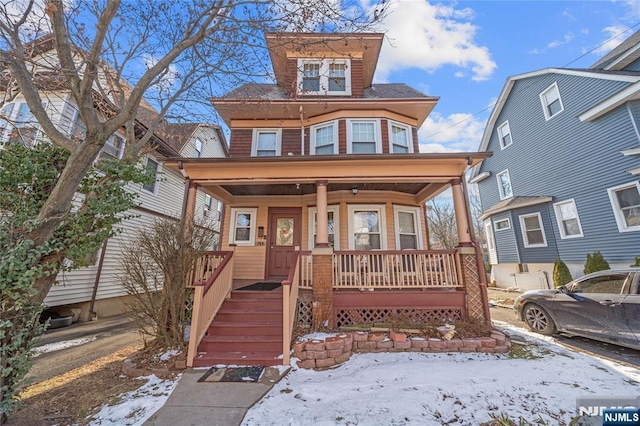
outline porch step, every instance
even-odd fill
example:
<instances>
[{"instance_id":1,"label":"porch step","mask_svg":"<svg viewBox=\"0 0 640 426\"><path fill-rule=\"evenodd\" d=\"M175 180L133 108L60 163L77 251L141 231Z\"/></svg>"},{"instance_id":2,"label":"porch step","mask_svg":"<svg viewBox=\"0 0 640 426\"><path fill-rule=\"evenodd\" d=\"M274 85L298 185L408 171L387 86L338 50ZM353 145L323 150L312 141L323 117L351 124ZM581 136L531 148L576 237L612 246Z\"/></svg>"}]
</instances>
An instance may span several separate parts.
<instances>
[{"instance_id":1,"label":"porch step","mask_svg":"<svg viewBox=\"0 0 640 426\"><path fill-rule=\"evenodd\" d=\"M282 322L282 289L277 289L272 291L232 291L230 299L225 300L198 347L198 354L194 361L194 366L210 366L218 364L237 365L281 365L283 323Z\"/></svg>"},{"instance_id":2,"label":"porch step","mask_svg":"<svg viewBox=\"0 0 640 426\"><path fill-rule=\"evenodd\" d=\"M270 351L248 352L236 351L238 352L199 352L194 360L194 367L206 367L220 364L229 365L254 365L269 366L282 365L282 359L279 358L280 353Z\"/></svg>"},{"instance_id":3,"label":"porch step","mask_svg":"<svg viewBox=\"0 0 640 426\"><path fill-rule=\"evenodd\" d=\"M258 336L262 335L277 336L282 336L282 320L281 318L277 321L222 321L214 320L208 330L208 335L233 336Z\"/></svg>"},{"instance_id":4,"label":"porch step","mask_svg":"<svg viewBox=\"0 0 640 426\"><path fill-rule=\"evenodd\" d=\"M204 337L200 345L200 350L208 352L267 352L265 351L282 353L282 336L265 335L237 336L214 335Z\"/></svg>"},{"instance_id":5,"label":"porch step","mask_svg":"<svg viewBox=\"0 0 640 426\"><path fill-rule=\"evenodd\" d=\"M282 309L278 310L254 309L243 309L223 307L221 308L216 316L216 321L231 322L242 322L246 321L251 322L267 321L276 322L282 320Z\"/></svg>"}]
</instances>

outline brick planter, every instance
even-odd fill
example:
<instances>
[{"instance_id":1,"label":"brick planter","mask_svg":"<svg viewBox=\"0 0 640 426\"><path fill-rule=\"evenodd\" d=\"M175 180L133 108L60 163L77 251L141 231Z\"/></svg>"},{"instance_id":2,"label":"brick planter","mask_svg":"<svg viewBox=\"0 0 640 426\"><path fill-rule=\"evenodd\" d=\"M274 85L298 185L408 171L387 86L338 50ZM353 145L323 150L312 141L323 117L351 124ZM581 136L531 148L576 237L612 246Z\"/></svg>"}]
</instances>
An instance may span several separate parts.
<instances>
[{"instance_id":1,"label":"brick planter","mask_svg":"<svg viewBox=\"0 0 640 426\"><path fill-rule=\"evenodd\" d=\"M299 359L297 364L300 368L321 370L334 367L347 361L353 353L402 352L424 352L428 353L449 352L469 353L473 352L486 353L506 353L511 349L511 344L506 336L498 330L493 330L490 337L443 340L441 339L401 336L393 332L388 336L383 333L361 331L342 334L322 340L317 339L304 342L296 342L293 346L293 356Z\"/></svg>"}]
</instances>

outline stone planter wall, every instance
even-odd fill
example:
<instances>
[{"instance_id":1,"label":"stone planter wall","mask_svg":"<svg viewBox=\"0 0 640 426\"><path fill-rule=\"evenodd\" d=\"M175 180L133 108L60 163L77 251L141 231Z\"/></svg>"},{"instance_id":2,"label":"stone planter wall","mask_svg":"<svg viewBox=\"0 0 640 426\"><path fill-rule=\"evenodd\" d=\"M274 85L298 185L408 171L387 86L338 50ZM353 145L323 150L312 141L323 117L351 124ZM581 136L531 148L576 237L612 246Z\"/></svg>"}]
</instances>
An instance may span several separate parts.
<instances>
[{"instance_id":1,"label":"stone planter wall","mask_svg":"<svg viewBox=\"0 0 640 426\"><path fill-rule=\"evenodd\" d=\"M388 333L362 331L342 334L322 340L314 340L302 342L298 342L293 345L293 356L299 359L297 364L300 368L311 369L324 369L333 367L347 361L353 353L404 352L426 352L430 353L451 352L468 353L472 352L489 353L506 353L510 350L511 344L502 332L494 330L490 337L469 338L445 340L439 339L427 339L416 337L410 337L403 333L396 333L392 331Z\"/></svg>"}]
</instances>

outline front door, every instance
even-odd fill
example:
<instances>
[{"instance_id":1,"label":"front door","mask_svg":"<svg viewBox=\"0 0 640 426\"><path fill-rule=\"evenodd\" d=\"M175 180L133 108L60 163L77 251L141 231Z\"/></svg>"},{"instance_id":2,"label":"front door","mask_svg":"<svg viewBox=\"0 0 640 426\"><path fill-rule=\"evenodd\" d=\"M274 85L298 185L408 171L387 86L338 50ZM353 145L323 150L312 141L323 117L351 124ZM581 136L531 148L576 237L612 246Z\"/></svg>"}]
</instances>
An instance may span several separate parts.
<instances>
[{"instance_id":1,"label":"front door","mask_svg":"<svg viewBox=\"0 0 640 426\"><path fill-rule=\"evenodd\" d=\"M295 250L300 248L301 242L301 231L300 227L301 219L301 208L269 208L269 219L267 261L267 279L282 279L287 277L293 260Z\"/></svg>"}]
</instances>

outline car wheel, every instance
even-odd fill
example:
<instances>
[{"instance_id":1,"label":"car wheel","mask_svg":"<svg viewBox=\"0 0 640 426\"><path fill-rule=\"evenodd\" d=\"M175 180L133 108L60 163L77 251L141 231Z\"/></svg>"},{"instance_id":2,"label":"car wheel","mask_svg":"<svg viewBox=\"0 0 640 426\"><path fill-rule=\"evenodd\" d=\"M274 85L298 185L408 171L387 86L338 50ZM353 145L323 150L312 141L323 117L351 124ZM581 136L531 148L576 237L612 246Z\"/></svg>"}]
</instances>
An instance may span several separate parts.
<instances>
[{"instance_id":1,"label":"car wheel","mask_svg":"<svg viewBox=\"0 0 640 426\"><path fill-rule=\"evenodd\" d=\"M544 335L553 335L557 330L555 324L549 314L541 307L536 304L530 303L524 307L524 320L529 327L534 331Z\"/></svg>"}]
</instances>

